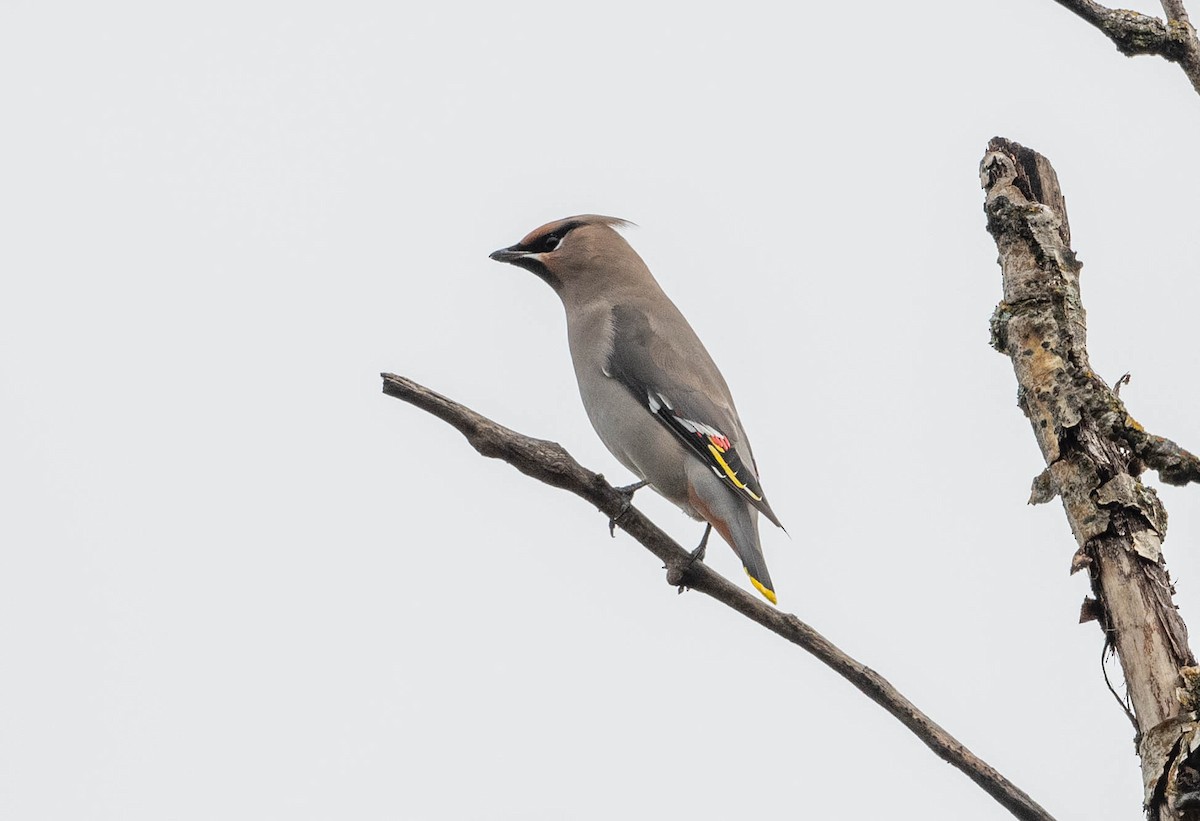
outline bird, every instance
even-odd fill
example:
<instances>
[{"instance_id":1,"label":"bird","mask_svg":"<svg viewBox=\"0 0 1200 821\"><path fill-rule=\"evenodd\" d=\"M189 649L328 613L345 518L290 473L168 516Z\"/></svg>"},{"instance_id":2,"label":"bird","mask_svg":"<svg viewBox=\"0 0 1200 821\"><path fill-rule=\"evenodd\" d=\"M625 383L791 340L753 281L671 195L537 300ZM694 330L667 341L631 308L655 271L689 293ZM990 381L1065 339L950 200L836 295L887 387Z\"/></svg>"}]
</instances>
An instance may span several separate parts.
<instances>
[{"instance_id":1,"label":"bird","mask_svg":"<svg viewBox=\"0 0 1200 821\"><path fill-rule=\"evenodd\" d=\"M565 310L569 348L585 412L607 450L642 481L621 489L630 499L634 490L647 484L690 517L708 523L692 560L703 559L709 536L714 528L733 549L755 589L774 605L778 601L761 546L757 513L783 528L763 493L751 447L725 380L690 324L658 284L647 265L617 229L632 225L624 219L588 214L559 219L535 229L517 243L489 254L491 259L527 270L546 282L560 298Z\"/></svg>"}]
</instances>

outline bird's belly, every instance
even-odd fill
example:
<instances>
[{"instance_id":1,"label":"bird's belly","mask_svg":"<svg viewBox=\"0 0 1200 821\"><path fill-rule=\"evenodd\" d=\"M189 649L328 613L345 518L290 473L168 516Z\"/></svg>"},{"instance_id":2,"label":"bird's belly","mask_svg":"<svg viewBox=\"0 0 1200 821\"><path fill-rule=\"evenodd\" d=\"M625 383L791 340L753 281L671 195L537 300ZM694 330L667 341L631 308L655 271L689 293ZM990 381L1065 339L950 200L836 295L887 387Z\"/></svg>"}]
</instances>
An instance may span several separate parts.
<instances>
[{"instance_id":1,"label":"bird's belly","mask_svg":"<svg viewBox=\"0 0 1200 821\"><path fill-rule=\"evenodd\" d=\"M654 489L693 518L701 519L688 500L686 460L693 458L673 434L653 417L648 409L642 406L624 386L614 380L606 378L579 383L585 409L600 439L619 462L642 479L649 481Z\"/></svg>"}]
</instances>

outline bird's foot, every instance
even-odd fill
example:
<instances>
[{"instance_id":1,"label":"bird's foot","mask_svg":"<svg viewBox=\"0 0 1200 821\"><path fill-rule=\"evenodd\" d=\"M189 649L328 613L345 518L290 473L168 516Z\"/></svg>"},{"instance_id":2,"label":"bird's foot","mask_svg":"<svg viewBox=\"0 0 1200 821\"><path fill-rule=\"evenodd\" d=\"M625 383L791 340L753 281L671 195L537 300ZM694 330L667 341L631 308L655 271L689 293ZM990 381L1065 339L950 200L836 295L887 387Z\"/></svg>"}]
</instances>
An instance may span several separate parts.
<instances>
[{"instance_id":1,"label":"bird's foot","mask_svg":"<svg viewBox=\"0 0 1200 821\"><path fill-rule=\"evenodd\" d=\"M610 537L615 538L615 529L617 525L628 512L632 505L633 496L636 491L649 484L649 480L645 480L629 485L615 488L616 492L623 496L625 499L623 506L618 514L609 520Z\"/></svg>"},{"instance_id":2,"label":"bird's foot","mask_svg":"<svg viewBox=\"0 0 1200 821\"><path fill-rule=\"evenodd\" d=\"M681 582L678 586L678 593L681 594L689 587L686 583L689 573L696 562L703 562L706 554L707 542L712 530L712 525L708 524L699 545L691 552L689 560L682 570L680 576Z\"/></svg>"}]
</instances>

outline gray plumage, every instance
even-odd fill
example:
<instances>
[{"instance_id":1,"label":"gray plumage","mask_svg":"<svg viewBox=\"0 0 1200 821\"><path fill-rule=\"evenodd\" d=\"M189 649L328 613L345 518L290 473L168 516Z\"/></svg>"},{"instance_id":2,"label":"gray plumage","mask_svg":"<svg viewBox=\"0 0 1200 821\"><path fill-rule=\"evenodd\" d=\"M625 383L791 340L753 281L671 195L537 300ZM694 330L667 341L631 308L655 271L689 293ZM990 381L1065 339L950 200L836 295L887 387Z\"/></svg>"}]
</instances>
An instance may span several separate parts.
<instances>
[{"instance_id":1,"label":"gray plumage","mask_svg":"<svg viewBox=\"0 0 1200 821\"><path fill-rule=\"evenodd\" d=\"M761 549L757 513L761 510L774 524L782 526L762 493L752 452L726 382L690 325L656 282L643 260L614 228L625 221L591 214L556 221L536 229L515 245L494 252L490 257L530 270L552 286L562 301L566 312L569 346L585 410L600 439L619 461L691 517L710 523L735 550L756 588L774 603L775 593Z\"/></svg>"}]
</instances>

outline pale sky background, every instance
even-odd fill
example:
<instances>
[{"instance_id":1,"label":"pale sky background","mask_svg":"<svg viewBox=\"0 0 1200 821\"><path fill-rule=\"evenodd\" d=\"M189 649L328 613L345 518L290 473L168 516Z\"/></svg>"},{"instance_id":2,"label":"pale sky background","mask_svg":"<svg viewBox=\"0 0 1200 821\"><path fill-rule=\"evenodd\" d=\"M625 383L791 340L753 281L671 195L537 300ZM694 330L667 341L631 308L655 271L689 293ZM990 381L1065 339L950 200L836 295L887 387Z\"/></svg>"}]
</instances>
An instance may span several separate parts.
<instances>
[{"instance_id":1,"label":"pale sky background","mask_svg":"<svg viewBox=\"0 0 1200 821\"><path fill-rule=\"evenodd\" d=\"M1196 354L1200 101L1177 68L1155 58L1123 59L1101 35L1051 1L824 4L587 4L7 3L0 6L0 272L0 817L7 819L371 819L539 821L642 818L1008 819L1007 813L868 700L805 654L695 593L677 597L654 559L582 501L478 456L444 423L380 393L378 371L402 372L524 433L555 440L616 482L632 481L596 439L578 401L558 299L534 276L486 257L548 220L587 211L635 220L627 235L702 336L733 387L773 505L793 535L763 530L779 601L872 668L1059 818L1137 819L1142 795L1130 727L1100 679L1100 631L1075 623L1087 580L1066 574L1074 545L1059 505L1025 506L1040 461L1007 361L987 347L988 319L1001 291L994 244L986 233L976 166L990 137L1002 133L1050 156L1067 193L1097 372L1110 381L1132 371L1124 398L1148 429L1200 448ZM1185 620L1200 624L1200 490L1165 489L1172 527L1165 548ZM646 492L638 505L689 547L702 529ZM733 552L714 542L710 564L745 585Z\"/></svg>"}]
</instances>

